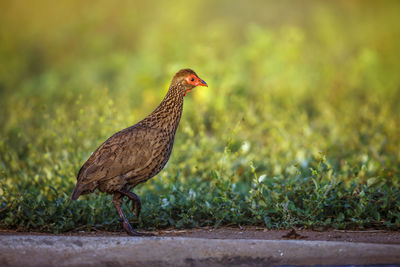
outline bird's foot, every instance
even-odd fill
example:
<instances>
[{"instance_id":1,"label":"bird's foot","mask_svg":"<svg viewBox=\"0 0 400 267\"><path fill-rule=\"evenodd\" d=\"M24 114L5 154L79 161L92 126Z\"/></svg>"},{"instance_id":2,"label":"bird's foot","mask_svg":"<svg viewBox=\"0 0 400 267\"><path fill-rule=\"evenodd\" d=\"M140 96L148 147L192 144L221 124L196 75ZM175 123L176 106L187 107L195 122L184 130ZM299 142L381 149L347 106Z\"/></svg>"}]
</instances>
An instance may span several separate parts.
<instances>
[{"instance_id":1,"label":"bird's foot","mask_svg":"<svg viewBox=\"0 0 400 267\"><path fill-rule=\"evenodd\" d=\"M134 231L130 224L126 222L123 222L123 226L125 231L126 231L128 235L133 236L155 236L154 234L150 233L145 233Z\"/></svg>"},{"instance_id":2,"label":"bird's foot","mask_svg":"<svg viewBox=\"0 0 400 267\"><path fill-rule=\"evenodd\" d=\"M134 232L133 234L129 233L128 234L128 235L139 236L144 236L149 237L156 236L155 234L151 233L145 233L141 232L133 231Z\"/></svg>"}]
</instances>

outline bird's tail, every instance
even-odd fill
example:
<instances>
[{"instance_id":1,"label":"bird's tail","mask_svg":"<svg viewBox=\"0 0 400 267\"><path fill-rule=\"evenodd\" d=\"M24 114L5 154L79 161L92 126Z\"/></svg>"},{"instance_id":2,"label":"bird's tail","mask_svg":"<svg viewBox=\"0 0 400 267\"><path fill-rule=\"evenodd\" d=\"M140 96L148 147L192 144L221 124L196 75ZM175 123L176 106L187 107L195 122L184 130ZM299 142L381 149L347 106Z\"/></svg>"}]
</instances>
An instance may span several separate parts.
<instances>
[{"instance_id":1,"label":"bird's tail","mask_svg":"<svg viewBox=\"0 0 400 267\"><path fill-rule=\"evenodd\" d=\"M77 184L76 187L75 187L73 192L72 193L71 197L70 198L71 200L75 200L78 199L82 192L79 188L79 187Z\"/></svg>"}]
</instances>

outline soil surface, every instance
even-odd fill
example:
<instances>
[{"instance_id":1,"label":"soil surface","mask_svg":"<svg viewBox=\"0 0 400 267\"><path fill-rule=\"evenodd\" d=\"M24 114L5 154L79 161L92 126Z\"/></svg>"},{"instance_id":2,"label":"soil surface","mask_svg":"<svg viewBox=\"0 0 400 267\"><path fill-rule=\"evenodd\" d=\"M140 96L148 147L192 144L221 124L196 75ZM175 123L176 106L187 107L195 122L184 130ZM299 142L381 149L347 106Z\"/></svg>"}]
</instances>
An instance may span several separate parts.
<instances>
[{"instance_id":1,"label":"soil surface","mask_svg":"<svg viewBox=\"0 0 400 267\"><path fill-rule=\"evenodd\" d=\"M200 228L180 230L172 229L148 232L159 236L200 238L217 239L247 239L270 240L309 240L332 241L359 242L389 244L400 244L400 231L370 230L359 231L343 230L314 231L308 230L272 230L256 227L246 227L238 228L223 227L219 228ZM77 232L69 232L58 235L75 236L127 236L126 232L110 232L96 231L90 232L81 231ZM18 235L22 234L41 235L55 235L55 234L32 232L22 232L6 230L0 230L0 235Z\"/></svg>"}]
</instances>

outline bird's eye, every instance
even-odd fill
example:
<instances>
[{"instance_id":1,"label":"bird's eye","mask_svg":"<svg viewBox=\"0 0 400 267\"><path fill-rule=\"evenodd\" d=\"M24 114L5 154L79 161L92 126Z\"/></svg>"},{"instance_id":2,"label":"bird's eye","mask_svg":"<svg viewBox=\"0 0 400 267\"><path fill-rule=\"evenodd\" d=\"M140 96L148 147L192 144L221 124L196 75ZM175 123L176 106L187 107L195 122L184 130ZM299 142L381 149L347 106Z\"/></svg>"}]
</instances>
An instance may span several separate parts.
<instances>
[{"instance_id":1,"label":"bird's eye","mask_svg":"<svg viewBox=\"0 0 400 267\"><path fill-rule=\"evenodd\" d=\"M190 80L193 82L194 80L193 76Z\"/></svg>"}]
</instances>

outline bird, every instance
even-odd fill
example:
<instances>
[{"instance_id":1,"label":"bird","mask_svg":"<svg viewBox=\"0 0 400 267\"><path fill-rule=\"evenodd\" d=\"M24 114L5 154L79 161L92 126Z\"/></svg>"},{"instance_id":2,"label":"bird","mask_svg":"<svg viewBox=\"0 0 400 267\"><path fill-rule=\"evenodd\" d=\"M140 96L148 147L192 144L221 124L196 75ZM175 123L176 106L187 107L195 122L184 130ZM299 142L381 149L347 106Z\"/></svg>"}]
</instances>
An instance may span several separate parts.
<instances>
[{"instance_id":1,"label":"bird","mask_svg":"<svg viewBox=\"0 0 400 267\"><path fill-rule=\"evenodd\" d=\"M95 150L79 170L77 177L77 182L70 198L75 201L82 195L92 193L96 190L113 195L112 202L122 222L123 227L128 235L134 236L153 235L135 231L130 224L122 209L122 205L124 197L128 198L127 203L131 202L131 211L136 211L136 217L139 218L141 207L141 202L139 197L131 191L137 185L145 182L156 175L163 169L170 157L172 150L176 131L182 115L184 98L192 89L198 86L204 86L208 87L207 83L203 80L191 69L181 69L174 75L166 95L157 108L148 116L134 125L120 131L110 137Z\"/></svg>"}]
</instances>

